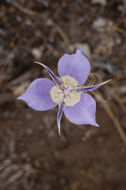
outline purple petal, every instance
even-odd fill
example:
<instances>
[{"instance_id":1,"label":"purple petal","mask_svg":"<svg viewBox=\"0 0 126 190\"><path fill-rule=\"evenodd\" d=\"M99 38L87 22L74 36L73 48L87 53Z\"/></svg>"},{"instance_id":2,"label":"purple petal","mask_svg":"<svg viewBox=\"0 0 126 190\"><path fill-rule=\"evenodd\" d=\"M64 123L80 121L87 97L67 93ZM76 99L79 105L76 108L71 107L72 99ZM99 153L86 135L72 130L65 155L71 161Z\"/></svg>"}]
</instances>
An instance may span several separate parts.
<instances>
[{"instance_id":1,"label":"purple petal","mask_svg":"<svg viewBox=\"0 0 126 190\"><path fill-rule=\"evenodd\" d=\"M61 134L60 127L60 123L63 112L64 108L64 104L65 105L63 101L59 106L59 108L57 117L58 131L60 136Z\"/></svg>"},{"instance_id":2,"label":"purple petal","mask_svg":"<svg viewBox=\"0 0 126 190\"><path fill-rule=\"evenodd\" d=\"M18 99L25 101L28 105L30 107L34 109L34 110L41 111L49 110L55 107L56 105L52 100L50 96L50 89L55 85L51 80L44 78L40 78L42 79L37 79L32 82L24 94L18 97Z\"/></svg>"},{"instance_id":3,"label":"purple petal","mask_svg":"<svg viewBox=\"0 0 126 190\"><path fill-rule=\"evenodd\" d=\"M64 112L65 115L71 122L79 125L88 124L95 126L99 126L96 122L96 103L94 99L88 94L87 93L83 93L81 96L81 98L80 102L71 107L69 106L65 107Z\"/></svg>"},{"instance_id":4,"label":"purple petal","mask_svg":"<svg viewBox=\"0 0 126 190\"><path fill-rule=\"evenodd\" d=\"M107 83L111 81L111 80L112 79L108 80L99 84L94 85L85 87L81 87L77 88L77 92L86 92L94 90Z\"/></svg>"},{"instance_id":5,"label":"purple petal","mask_svg":"<svg viewBox=\"0 0 126 190\"><path fill-rule=\"evenodd\" d=\"M88 60L84 54L82 53L81 49L78 48L76 51L76 53L71 55L66 54L59 59L58 66L58 72L61 78L62 77L66 75L68 75L75 78L81 86L85 81L86 81L90 72L90 64Z\"/></svg>"},{"instance_id":6,"label":"purple petal","mask_svg":"<svg viewBox=\"0 0 126 190\"><path fill-rule=\"evenodd\" d=\"M47 71L53 80L56 84L61 85L61 81L60 80L53 72L50 68L43 64L39 62L36 61L34 62L44 67Z\"/></svg>"}]
</instances>

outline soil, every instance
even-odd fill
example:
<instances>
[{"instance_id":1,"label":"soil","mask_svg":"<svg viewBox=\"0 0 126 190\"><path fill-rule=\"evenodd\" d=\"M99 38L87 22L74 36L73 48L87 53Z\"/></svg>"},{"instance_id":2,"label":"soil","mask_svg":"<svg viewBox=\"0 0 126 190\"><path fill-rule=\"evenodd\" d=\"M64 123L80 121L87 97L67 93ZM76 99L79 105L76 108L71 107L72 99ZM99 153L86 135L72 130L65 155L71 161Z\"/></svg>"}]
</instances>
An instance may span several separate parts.
<instances>
[{"instance_id":1,"label":"soil","mask_svg":"<svg viewBox=\"0 0 126 190\"><path fill-rule=\"evenodd\" d=\"M9 0L0 1L0 102L0 190L101 190L126 190L126 146L125 142L126 124L126 87L126 23L125 12L126 8L125 1L117 0L104 1L86 0L68 0L33 0L29 1ZM57 73L57 63L59 58L65 53L73 53L78 45L87 55L91 61L92 67L92 71L96 76L96 82L102 80L113 79L111 83L104 87L96 91L97 109L97 122L101 126L100 128L89 126L78 126L71 123L63 116L61 124L62 126L62 136L58 135L56 119L58 108L44 112L37 112L28 107L24 102L17 100L18 96L23 93L28 86L34 79L42 77L49 77L46 71L33 61L41 61ZM107 102L99 101L98 94L102 95ZM110 112L105 108L104 103L110 107Z\"/></svg>"}]
</instances>

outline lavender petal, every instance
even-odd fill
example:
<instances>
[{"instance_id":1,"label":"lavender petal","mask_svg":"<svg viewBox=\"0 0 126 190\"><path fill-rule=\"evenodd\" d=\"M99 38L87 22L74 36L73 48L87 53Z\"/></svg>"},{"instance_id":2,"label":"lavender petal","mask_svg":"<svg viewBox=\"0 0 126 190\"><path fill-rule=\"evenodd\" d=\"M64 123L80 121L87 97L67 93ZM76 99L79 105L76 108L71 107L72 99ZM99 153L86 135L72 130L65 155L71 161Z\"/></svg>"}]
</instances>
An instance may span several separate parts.
<instances>
[{"instance_id":1,"label":"lavender petal","mask_svg":"<svg viewBox=\"0 0 126 190\"><path fill-rule=\"evenodd\" d=\"M36 61L34 62L44 67L47 71L53 80L56 84L61 85L61 82L59 78L52 72L50 68L43 64L39 62Z\"/></svg>"},{"instance_id":2,"label":"lavender petal","mask_svg":"<svg viewBox=\"0 0 126 190\"><path fill-rule=\"evenodd\" d=\"M56 105L57 104L53 102L50 96L50 92L51 88L55 85L52 80L50 80L46 78L40 78L35 80L30 84L30 85L26 91L25 93L18 97L18 99L25 101L28 105L30 107L35 110L40 111L44 111L49 110L55 107Z\"/></svg>"},{"instance_id":3,"label":"lavender petal","mask_svg":"<svg viewBox=\"0 0 126 190\"><path fill-rule=\"evenodd\" d=\"M79 49L77 49L75 54L70 54L72 55L67 54L63 55L59 60L58 65L58 72L61 78L62 77L66 75L68 75L76 79L80 86L81 85L87 80L87 79L90 72L90 64L86 56L82 53L81 49L77 48Z\"/></svg>"},{"instance_id":4,"label":"lavender petal","mask_svg":"<svg viewBox=\"0 0 126 190\"><path fill-rule=\"evenodd\" d=\"M94 85L85 87L79 87L75 90L78 92L86 92L94 90L107 83L111 81L111 80L112 79L108 80L99 84Z\"/></svg>"},{"instance_id":5,"label":"lavender petal","mask_svg":"<svg viewBox=\"0 0 126 190\"><path fill-rule=\"evenodd\" d=\"M64 111L65 116L73 123L79 125L88 125L86 124L92 125L97 127L99 126L96 122L96 102L90 95L86 93L82 93L81 95L81 99L80 102L79 102L73 106L65 106Z\"/></svg>"},{"instance_id":6,"label":"lavender petal","mask_svg":"<svg viewBox=\"0 0 126 190\"><path fill-rule=\"evenodd\" d=\"M57 119L58 129L59 135L61 135L60 124L61 119L63 112L65 103L64 105L64 102L62 102L59 106L58 114L57 115Z\"/></svg>"}]
</instances>

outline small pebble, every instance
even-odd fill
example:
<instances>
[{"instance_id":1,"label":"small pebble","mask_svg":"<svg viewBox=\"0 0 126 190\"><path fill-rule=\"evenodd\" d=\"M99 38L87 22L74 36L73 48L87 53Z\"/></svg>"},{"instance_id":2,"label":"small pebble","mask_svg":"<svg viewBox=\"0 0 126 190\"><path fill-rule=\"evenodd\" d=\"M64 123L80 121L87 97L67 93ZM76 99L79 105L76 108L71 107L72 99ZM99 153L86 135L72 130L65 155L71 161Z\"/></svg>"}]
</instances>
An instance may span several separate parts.
<instances>
[{"instance_id":1,"label":"small pebble","mask_svg":"<svg viewBox=\"0 0 126 190\"><path fill-rule=\"evenodd\" d=\"M33 133L33 130L30 128L27 129L27 134L30 135L34 134Z\"/></svg>"},{"instance_id":2,"label":"small pebble","mask_svg":"<svg viewBox=\"0 0 126 190\"><path fill-rule=\"evenodd\" d=\"M92 0L92 3L95 4L99 4L103 6L106 6L107 2L106 0Z\"/></svg>"},{"instance_id":3,"label":"small pebble","mask_svg":"<svg viewBox=\"0 0 126 190\"><path fill-rule=\"evenodd\" d=\"M105 19L101 17L97 18L93 23L93 28L97 30L98 30L103 27L104 27L106 23L106 19Z\"/></svg>"},{"instance_id":4,"label":"small pebble","mask_svg":"<svg viewBox=\"0 0 126 190\"><path fill-rule=\"evenodd\" d=\"M32 54L35 58L36 59L40 59L42 55L43 49L43 47L41 46L37 48L33 48L32 50Z\"/></svg>"}]
</instances>

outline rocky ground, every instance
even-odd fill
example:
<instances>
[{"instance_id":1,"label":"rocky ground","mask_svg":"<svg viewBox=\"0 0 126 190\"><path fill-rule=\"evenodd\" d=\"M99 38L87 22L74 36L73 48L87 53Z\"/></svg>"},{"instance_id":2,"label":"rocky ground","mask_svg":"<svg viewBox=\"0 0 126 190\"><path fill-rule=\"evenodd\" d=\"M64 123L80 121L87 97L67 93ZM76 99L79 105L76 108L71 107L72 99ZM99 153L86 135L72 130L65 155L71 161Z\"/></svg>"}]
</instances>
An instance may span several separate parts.
<instances>
[{"instance_id":1,"label":"rocky ground","mask_svg":"<svg viewBox=\"0 0 126 190\"><path fill-rule=\"evenodd\" d=\"M21 0L4 0L0 2L0 190L94 190L126 190L126 62L126 20L125 16L126 10L126 0L68 0L33 0L29 1ZM49 77L44 69L34 63L34 61L41 61L57 73L57 60L65 53L71 53L75 51L76 47L80 47L90 60L92 65L92 72L97 83L111 78L112 80L109 84L96 91L94 97L97 101L97 121L101 127L97 128L89 126L77 126L71 123L63 116L62 123L63 132L61 137L58 136L56 118L57 108L46 112L38 112L31 109L24 103L16 99L19 95L23 93L30 83L30 82L39 77Z\"/></svg>"}]
</instances>

